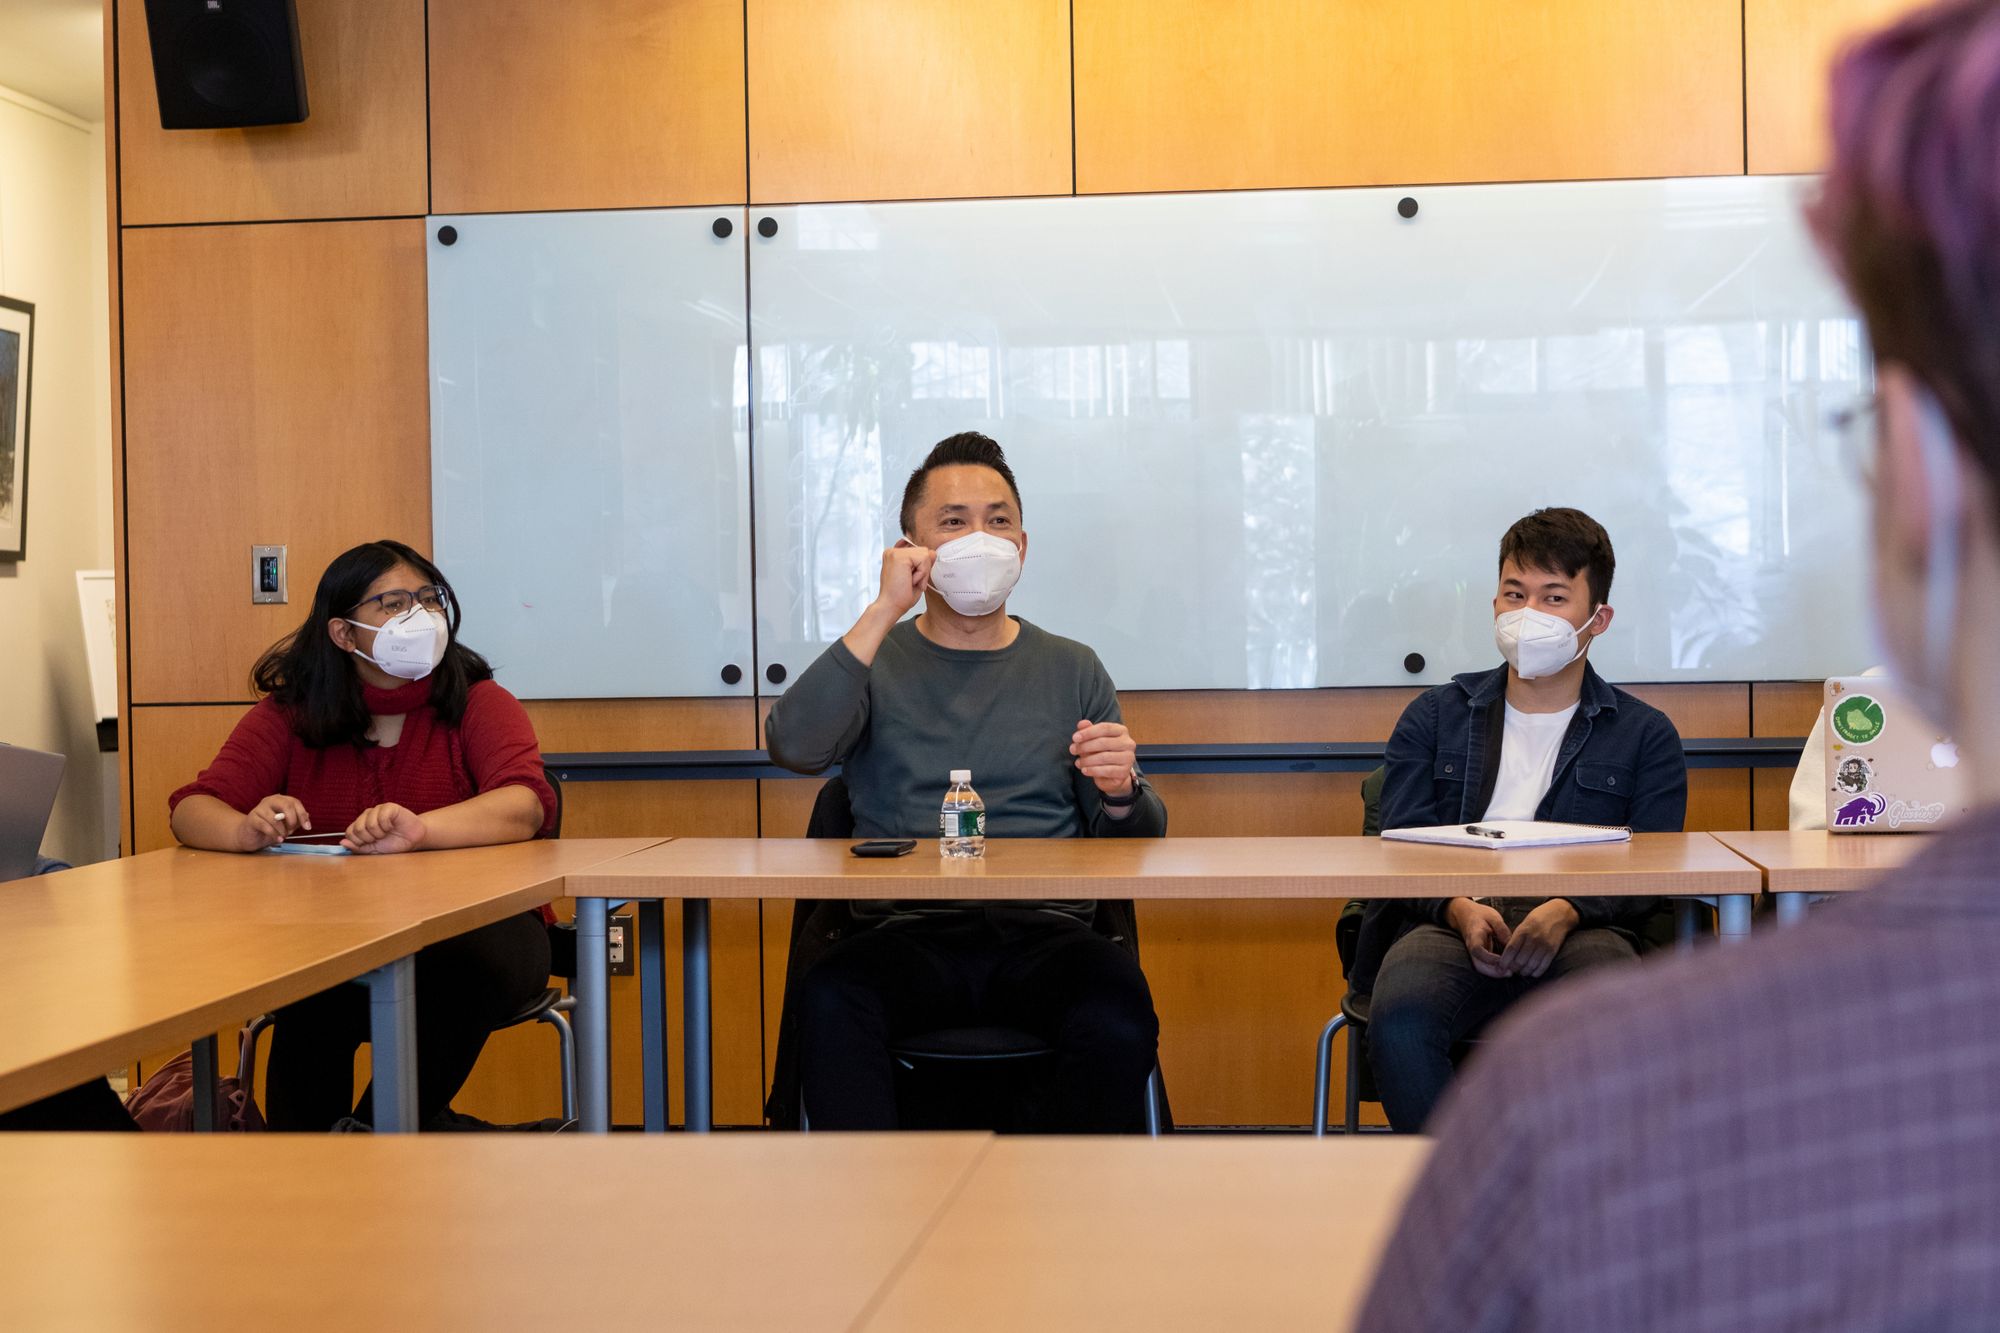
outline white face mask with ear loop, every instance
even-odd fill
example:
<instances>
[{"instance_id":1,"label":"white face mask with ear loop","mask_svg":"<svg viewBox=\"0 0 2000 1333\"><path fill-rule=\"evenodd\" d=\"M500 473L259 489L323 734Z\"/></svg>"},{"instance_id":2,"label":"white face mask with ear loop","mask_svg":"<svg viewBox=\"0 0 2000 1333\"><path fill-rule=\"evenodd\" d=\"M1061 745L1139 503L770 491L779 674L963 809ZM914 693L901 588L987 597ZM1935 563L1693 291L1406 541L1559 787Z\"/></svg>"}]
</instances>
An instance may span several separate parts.
<instances>
[{"instance_id":1,"label":"white face mask with ear loop","mask_svg":"<svg viewBox=\"0 0 2000 1333\"><path fill-rule=\"evenodd\" d=\"M1888 633L1879 603L1871 606L1871 632L1878 660L1887 663L1893 678L1928 720L1947 729L1954 724L1951 692L1952 632L1959 610L1961 547L1961 495L1956 437L1940 404L1926 388L1915 391L1916 431L1925 477L1926 498L1931 521L1926 555L1923 642L1912 652L1908 643L1898 644Z\"/></svg>"},{"instance_id":2,"label":"white face mask with ear loop","mask_svg":"<svg viewBox=\"0 0 2000 1333\"><path fill-rule=\"evenodd\" d=\"M1540 679L1557 674L1582 657L1587 645L1579 642L1580 631L1563 618L1532 608L1524 607L1502 613L1494 619L1495 644L1505 660L1523 680ZM1602 606L1593 609L1591 619L1595 619Z\"/></svg>"},{"instance_id":3,"label":"white face mask with ear loop","mask_svg":"<svg viewBox=\"0 0 2000 1333\"><path fill-rule=\"evenodd\" d=\"M930 586L937 590L954 612L969 617L987 616L1004 605L1019 580L1022 562L1020 550L1014 543L988 532L977 532L939 545L929 577Z\"/></svg>"},{"instance_id":4,"label":"white face mask with ear loop","mask_svg":"<svg viewBox=\"0 0 2000 1333\"><path fill-rule=\"evenodd\" d=\"M351 651L393 677L413 681L427 677L441 661L448 644L449 628L444 616L415 604L409 610L375 627L345 617L351 626L375 629L373 652L364 652L357 643Z\"/></svg>"}]
</instances>

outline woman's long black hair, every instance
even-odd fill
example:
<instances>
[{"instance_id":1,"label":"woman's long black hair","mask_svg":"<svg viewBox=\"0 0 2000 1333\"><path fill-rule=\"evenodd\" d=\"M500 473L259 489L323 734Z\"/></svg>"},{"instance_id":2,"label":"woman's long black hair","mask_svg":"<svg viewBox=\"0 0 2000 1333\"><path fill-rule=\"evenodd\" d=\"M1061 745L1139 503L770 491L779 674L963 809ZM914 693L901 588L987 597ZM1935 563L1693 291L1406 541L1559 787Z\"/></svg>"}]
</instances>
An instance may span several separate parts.
<instances>
[{"instance_id":1,"label":"woman's long black hair","mask_svg":"<svg viewBox=\"0 0 2000 1333\"><path fill-rule=\"evenodd\" d=\"M258 693L267 694L286 709L296 734L311 749L364 741L371 721L364 702L361 677L348 656L329 637L327 622L349 615L377 579L400 563L417 570L424 582L451 592L449 582L430 560L402 542L383 540L353 547L336 558L321 577L305 623L265 652L252 669L252 684ZM447 619L450 635L444 657L429 677L431 704L440 720L455 726L463 717L471 686L494 676L487 661L458 641L460 612L455 595L448 597Z\"/></svg>"}]
</instances>

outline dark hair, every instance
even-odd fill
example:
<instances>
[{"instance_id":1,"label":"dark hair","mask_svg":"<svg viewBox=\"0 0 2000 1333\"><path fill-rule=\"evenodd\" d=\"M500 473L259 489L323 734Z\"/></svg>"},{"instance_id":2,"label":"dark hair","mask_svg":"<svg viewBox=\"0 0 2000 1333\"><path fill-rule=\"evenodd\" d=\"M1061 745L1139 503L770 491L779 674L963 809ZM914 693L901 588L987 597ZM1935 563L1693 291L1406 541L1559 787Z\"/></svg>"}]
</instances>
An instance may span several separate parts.
<instances>
[{"instance_id":1,"label":"dark hair","mask_svg":"<svg viewBox=\"0 0 2000 1333\"><path fill-rule=\"evenodd\" d=\"M1977 459L1990 480L2000 481L2000 322L1993 317L2000 286L2000 157L1995 150L1995 127L2000 125L2000 7L1987 0L1959 0L1924 8L1850 47L1836 63L1831 96L1832 161L1820 195L1808 212L1813 229L1862 313L1878 360L1903 365L1936 396L1960 444Z\"/></svg>"},{"instance_id":2,"label":"dark hair","mask_svg":"<svg viewBox=\"0 0 2000 1333\"><path fill-rule=\"evenodd\" d=\"M922 501L928 473L943 467L965 465L983 466L997 472L1006 483L1018 512L1021 508L1020 493L1013 473L999 444L980 432L964 432L944 439L934 446L923 462L911 475L904 490L900 513L901 530L906 534L911 533L916 510Z\"/></svg>"},{"instance_id":3,"label":"dark hair","mask_svg":"<svg viewBox=\"0 0 2000 1333\"><path fill-rule=\"evenodd\" d=\"M1523 569L1542 569L1560 573L1567 578L1574 578L1579 571L1587 571L1587 584L1594 609L1608 602L1616 560L1608 533L1599 523L1578 509L1568 508L1547 508L1535 511L1512 525L1502 537L1498 556L1501 569L1510 560Z\"/></svg>"},{"instance_id":4,"label":"dark hair","mask_svg":"<svg viewBox=\"0 0 2000 1333\"><path fill-rule=\"evenodd\" d=\"M353 547L336 558L321 576L305 623L263 653L251 671L253 688L284 706L297 737L311 749L364 741L370 723L358 671L327 633L327 622L350 614L376 580L400 563L416 569L426 583L451 591L448 581L430 560L402 542L384 540ZM443 660L430 676L430 703L440 719L453 726L462 719L472 685L493 678L492 668L482 657L457 641L460 613L456 597L449 596L447 614L450 637Z\"/></svg>"}]
</instances>

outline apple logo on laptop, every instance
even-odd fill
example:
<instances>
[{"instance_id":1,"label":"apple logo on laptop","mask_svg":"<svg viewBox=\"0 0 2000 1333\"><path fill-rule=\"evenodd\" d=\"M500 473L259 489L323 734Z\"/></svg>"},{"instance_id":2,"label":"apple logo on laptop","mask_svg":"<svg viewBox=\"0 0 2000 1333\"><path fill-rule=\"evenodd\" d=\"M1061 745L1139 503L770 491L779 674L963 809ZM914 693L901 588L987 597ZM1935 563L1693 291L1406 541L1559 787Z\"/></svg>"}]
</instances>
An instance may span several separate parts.
<instances>
[{"instance_id":1,"label":"apple logo on laptop","mask_svg":"<svg viewBox=\"0 0 2000 1333\"><path fill-rule=\"evenodd\" d=\"M1959 762L1958 746L1952 740L1939 740L1931 749L1930 755L1931 763L1934 768L1942 770L1955 768Z\"/></svg>"}]
</instances>

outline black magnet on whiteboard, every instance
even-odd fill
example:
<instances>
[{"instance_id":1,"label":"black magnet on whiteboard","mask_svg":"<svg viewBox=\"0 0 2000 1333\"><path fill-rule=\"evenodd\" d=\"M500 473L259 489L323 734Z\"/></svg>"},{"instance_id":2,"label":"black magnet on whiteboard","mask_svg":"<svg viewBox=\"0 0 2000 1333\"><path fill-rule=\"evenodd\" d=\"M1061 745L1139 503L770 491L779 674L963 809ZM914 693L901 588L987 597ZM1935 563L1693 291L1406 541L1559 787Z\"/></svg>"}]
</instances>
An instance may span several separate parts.
<instances>
[{"instance_id":1,"label":"black magnet on whiteboard","mask_svg":"<svg viewBox=\"0 0 2000 1333\"><path fill-rule=\"evenodd\" d=\"M1414 218L1419 210L1418 201L1413 197L1404 197L1397 203L1397 212L1404 219Z\"/></svg>"},{"instance_id":2,"label":"black magnet on whiteboard","mask_svg":"<svg viewBox=\"0 0 2000 1333\"><path fill-rule=\"evenodd\" d=\"M786 668L780 664L773 663L767 668L766 675L768 681L774 685L783 683L787 677Z\"/></svg>"},{"instance_id":3,"label":"black magnet on whiteboard","mask_svg":"<svg viewBox=\"0 0 2000 1333\"><path fill-rule=\"evenodd\" d=\"M737 664L731 663L724 666L720 673L722 681L728 685L734 685L741 681L743 674L741 669Z\"/></svg>"},{"instance_id":4,"label":"black magnet on whiteboard","mask_svg":"<svg viewBox=\"0 0 2000 1333\"><path fill-rule=\"evenodd\" d=\"M759 220L757 227L759 235L767 239L775 236L778 231L778 224L775 218L767 216Z\"/></svg>"},{"instance_id":5,"label":"black magnet on whiteboard","mask_svg":"<svg viewBox=\"0 0 2000 1333\"><path fill-rule=\"evenodd\" d=\"M440 227L437 233L437 239L442 245L449 246L454 245L459 236L455 227L447 224Z\"/></svg>"},{"instance_id":6,"label":"black magnet on whiteboard","mask_svg":"<svg viewBox=\"0 0 2000 1333\"><path fill-rule=\"evenodd\" d=\"M1403 663L1404 669L1410 674L1421 674L1426 668L1426 660L1422 654L1413 652L1406 656Z\"/></svg>"},{"instance_id":7,"label":"black magnet on whiteboard","mask_svg":"<svg viewBox=\"0 0 2000 1333\"><path fill-rule=\"evenodd\" d=\"M712 225L712 233L719 239L727 238L732 234L733 226L729 218L717 218Z\"/></svg>"}]
</instances>

